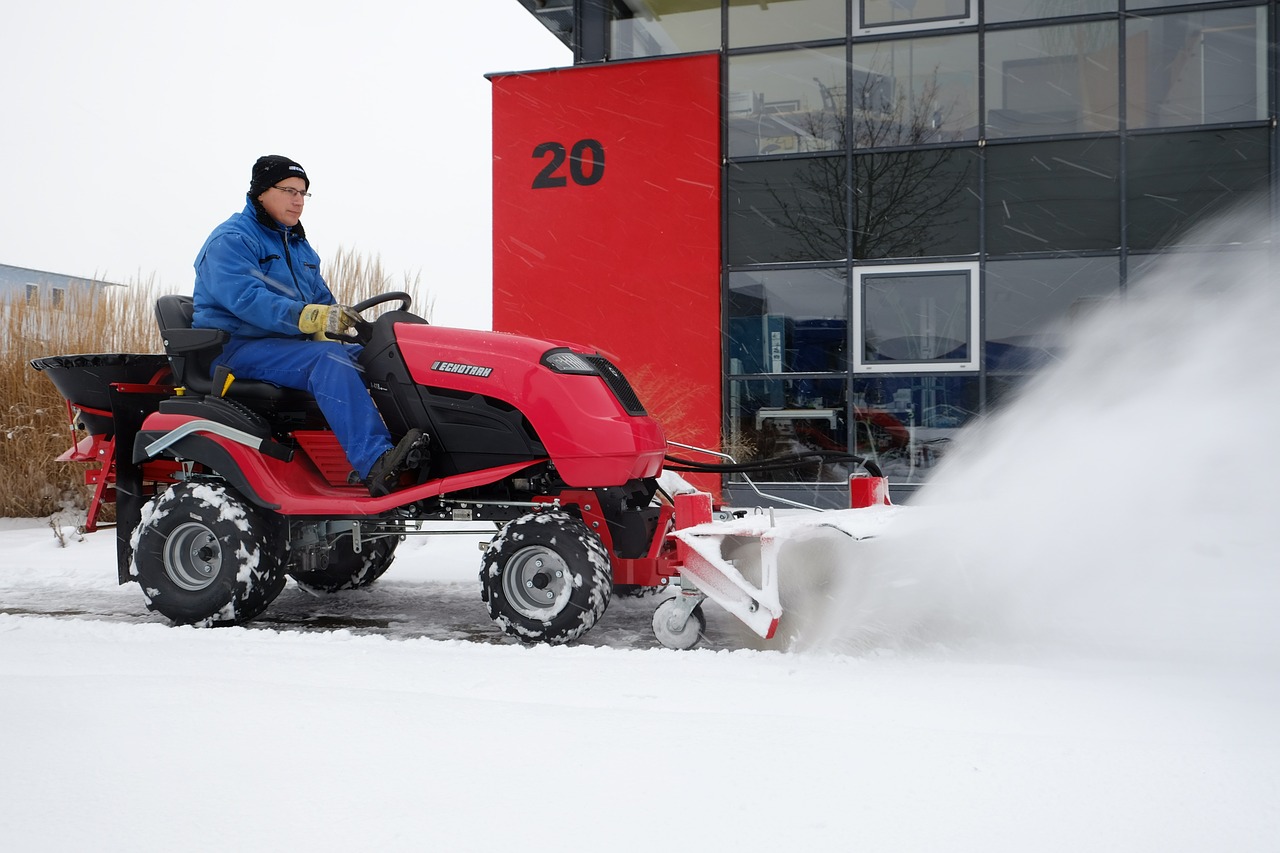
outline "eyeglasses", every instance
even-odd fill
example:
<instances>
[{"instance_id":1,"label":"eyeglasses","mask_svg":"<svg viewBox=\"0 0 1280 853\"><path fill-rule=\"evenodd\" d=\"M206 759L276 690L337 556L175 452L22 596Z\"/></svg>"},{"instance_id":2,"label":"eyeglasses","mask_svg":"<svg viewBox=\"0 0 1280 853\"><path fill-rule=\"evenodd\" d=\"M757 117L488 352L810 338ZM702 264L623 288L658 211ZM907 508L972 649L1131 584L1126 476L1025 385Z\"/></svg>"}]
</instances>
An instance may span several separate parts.
<instances>
[{"instance_id":1,"label":"eyeglasses","mask_svg":"<svg viewBox=\"0 0 1280 853\"><path fill-rule=\"evenodd\" d=\"M279 190L293 197L311 198L311 192L301 191L291 187L273 186L272 188Z\"/></svg>"}]
</instances>

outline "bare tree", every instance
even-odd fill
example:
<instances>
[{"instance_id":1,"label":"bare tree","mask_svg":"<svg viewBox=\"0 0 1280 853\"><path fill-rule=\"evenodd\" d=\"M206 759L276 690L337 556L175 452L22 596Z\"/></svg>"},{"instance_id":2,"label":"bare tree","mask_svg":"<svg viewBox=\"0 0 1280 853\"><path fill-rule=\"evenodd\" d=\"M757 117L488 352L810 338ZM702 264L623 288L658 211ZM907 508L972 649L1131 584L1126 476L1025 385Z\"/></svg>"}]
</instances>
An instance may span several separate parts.
<instances>
[{"instance_id":1,"label":"bare tree","mask_svg":"<svg viewBox=\"0 0 1280 853\"><path fill-rule=\"evenodd\" d=\"M854 94L854 110L848 122L829 109L809 114L801 123L804 134L815 139L830 139L835 150L843 152L851 139L856 149L888 149L853 156L853 222L849 223L849 157L823 156L794 161L798 166L787 182L776 185L766 179L763 184L772 202L771 225L788 236L785 260L847 258L850 247L858 258L911 257L927 254L940 238L961 225L967 215L962 201L972 182L972 162L967 153L954 148L903 150L932 143L953 141L943 129L943 118L936 109L936 70L931 81L912 97L902 93L890 103L877 103L876 81L870 78ZM824 90L824 104L837 103Z\"/></svg>"}]
</instances>

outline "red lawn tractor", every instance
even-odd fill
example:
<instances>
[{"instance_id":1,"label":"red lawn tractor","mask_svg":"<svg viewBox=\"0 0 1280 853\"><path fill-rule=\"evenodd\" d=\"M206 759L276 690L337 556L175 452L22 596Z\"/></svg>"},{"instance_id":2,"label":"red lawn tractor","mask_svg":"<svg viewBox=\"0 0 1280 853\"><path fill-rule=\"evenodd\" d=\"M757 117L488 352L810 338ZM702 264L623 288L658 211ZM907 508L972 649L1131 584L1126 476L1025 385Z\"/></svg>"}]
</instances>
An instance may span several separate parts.
<instances>
[{"instance_id":1,"label":"red lawn tractor","mask_svg":"<svg viewBox=\"0 0 1280 853\"><path fill-rule=\"evenodd\" d=\"M155 307L166 353L54 356L34 361L66 398L73 423L85 433L61 459L102 464L85 475L95 489L86 527L93 530L102 502L116 501L119 582L138 581L149 608L180 624L231 625L254 619L279 595L289 578L315 592L367 587L387 570L402 539L440 522L487 521L499 526L480 566L481 596L501 630L526 642L563 643L583 635L602 617L615 587L662 587L699 559L672 533L716 518L708 494L667 496L658 485L668 447L663 431L610 360L591 348L514 335L434 326L409 311L410 296L391 292L353 306L361 313L387 302L397 303L360 327L361 363L369 389L395 440L416 426L431 439L417 475L387 496L371 497L363 485L350 485L348 461L310 396L209 370L226 337L222 331L191 328L191 297L163 295ZM665 601L654 621L659 637L669 647L691 647L705 625L699 606L707 595L738 613L762 613L756 632L771 636L781 610L760 583L723 583L732 565L715 566L685 580L684 595Z\"/></svg>"}]
</instances>

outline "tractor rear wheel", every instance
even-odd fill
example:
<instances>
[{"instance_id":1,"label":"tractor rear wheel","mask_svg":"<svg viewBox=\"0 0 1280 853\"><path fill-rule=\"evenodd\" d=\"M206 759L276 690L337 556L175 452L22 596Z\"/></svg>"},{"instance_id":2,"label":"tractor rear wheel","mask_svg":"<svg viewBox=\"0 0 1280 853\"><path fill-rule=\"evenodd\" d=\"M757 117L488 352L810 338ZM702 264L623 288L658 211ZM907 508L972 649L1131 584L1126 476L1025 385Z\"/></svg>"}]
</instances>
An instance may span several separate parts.
<instances>
[{"instance_id":1,"label":"tractor rear wheel","mask_svg":"<svg viewBox=\"0 0 1280 853\"><path fill-rule=\"evenodd\" d=\"M133 536L133 573L142 588L147 607L178 623L207 627L240 624L257 616L278 596L287 581L283 566L283 541L273 516L255 507L220 483L181 483L152 499L143 509L141 521Z\"/></svg>"},{"instance_id":2,"label":"tractor rear wheel","mask_svg":"<svg viewBox=\"0 0 1280 853\"><path fill-rule=\"evenodd\" d=\"M529 513L504 526L485 551L481 573L482 596L491 618L504 632L525 642L565 643L576 639L590 629L604 614L613 591L609 556L600 538L569 512L557 511Z\"/></svg>"}]
</instances>

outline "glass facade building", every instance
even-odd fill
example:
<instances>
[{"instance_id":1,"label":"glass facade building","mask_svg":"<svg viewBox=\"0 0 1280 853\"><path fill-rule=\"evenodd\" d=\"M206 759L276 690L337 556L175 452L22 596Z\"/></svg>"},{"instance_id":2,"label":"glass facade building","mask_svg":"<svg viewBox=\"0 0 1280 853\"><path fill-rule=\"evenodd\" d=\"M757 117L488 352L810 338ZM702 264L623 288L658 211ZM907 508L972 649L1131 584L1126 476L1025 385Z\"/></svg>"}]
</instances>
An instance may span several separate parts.
<instances>
[{"instance_id":1,"label":"glass facade building","mask_svg":"<svg viewBox=\"0 0 1280 853\"><path fill-rule=\"evenodd\" d=\"M723 384L725 446L740 456L766 456L808 448L859 453L877 459L900 495L925 481L958 428L1005 402L1023 381L1058 357L1072 324L1101 301L1118 297L1155 256L1257 250L1194 228L1244 197L1275 196L1277 2L1180 2L1136 0L519 0L574 49L575 64L647 61L678 54L717 52L721 63ZM798 483L829 482L838 502L845 469L815 465L780 476Z\"/></svg>"}]
</instances>

